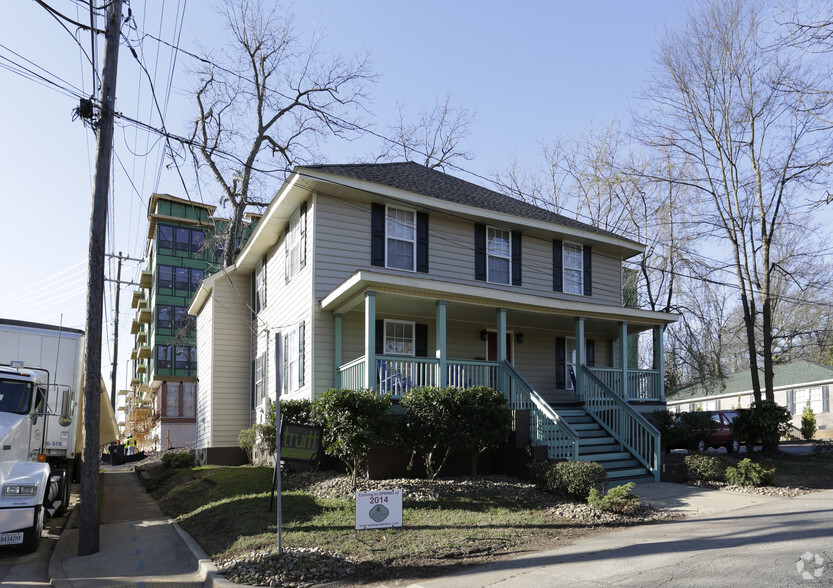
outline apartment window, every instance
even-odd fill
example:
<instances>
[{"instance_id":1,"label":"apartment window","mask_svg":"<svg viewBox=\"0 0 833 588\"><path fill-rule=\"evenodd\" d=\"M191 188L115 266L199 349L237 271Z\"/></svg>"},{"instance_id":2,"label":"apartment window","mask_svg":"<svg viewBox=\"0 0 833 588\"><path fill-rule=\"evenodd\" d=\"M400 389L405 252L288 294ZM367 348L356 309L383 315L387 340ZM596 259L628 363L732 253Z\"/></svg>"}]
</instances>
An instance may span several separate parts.
<instances>
[{"instance_id":1,"label":"apartment window","mask_svg":"<svg viewBox=\"0 0 833 588\"><path fill-rule=\"evenodd\" d=\"M823 387L807 388L795 390L790 390L786 392L788 410L794 415L801 415L808 403L815 414L823 413L829 411L829 386L821 386Z\"/></svg>"},{"instance_id":2,"label":"apartment window","mask_svg":"<svg viewBox=\"0 0 833 588\"><path fill-rule=\"evenodd\" d=\"M583 294L583 248L579 245L568 243L564 243L563 248L563 276L564 292L572 294Z\"/></svg>"},{"instance_id":3,"label":"apartment window","mask_svg":"<svg viewBox=\"0 0 833 588\"><path fill-rule=\"evenodd\" d=\"M196 369L196 348L188 346L177 346L175 352L175 367L179 370L192 370Z\"/></svg>"},{"instance_id":4,"label":"apartment window","mask_svg":"<svg viewBox=\"0 0 833 588\"><path fill-rule=\"evenodd\" d=\"M509 284L511 275L510 271L511 265L511 232L507 230L493 227L487 227L487 241L486 245L487 251L487 282L503 284Z\"/></svg>"},{"instance_id":5,"label":"apartment window","mask_svg":"<svg viewBox=\"0 0 833 588\"><path fill-rule=\"evenodd\" d=\"M289 392L296 390L305 385L305 322L301 321L297 327L284 334L283 363L283 390Z\"/></svg>"},{"instance_id":6,"label":"apartment window","mask_svg":"<svg viewBox=\"0 0 833 588\"><path fill-rule=\"evenodd\" d=\"M306 265L306 202L291 216L286 232L285 243L285 278L287 282L301 269Z\"/></svg>"},{"instance_id":7,"label":"apartment window","mask_svg":"<svg viewBox=\"0 0 833 588\"><path fill-rule=\"evenodd\" d=\"M191 291L194 292L198 289L200 284L204 278L205 272L201 269L191 268L190 271Z\"/></svg>"},{"instance_id":8,"label":"apartment window","mask_svg":"<svg viewBox=\"0 0 833 588\"><path fill-rule=\"evenodd\" d=\"M191 229L191 254L197 254L203 251L204 242L205 238L205 234L203 230L195 229Z\"/></svg>"},{"instance_id":9,"label":"apartment window","mask_svg":"<svg viewBox=\"0 0 833 588\"><path fill-rule=\"evenodd\" d=\"M172 347L165 345L158 345L156 349L156 368L162 370L171 368L172 353Z\"/></svg>"},{"instance_id":10,"label":"apartment window","mask_svg":"<svg viewBox=\"0 0 833 588\"><path fill-rule=\"evenodd\" d=\"M254 299L253 304L255 314L259 312L266 306L267 300L267 266L266 257L264 256L257 264L255 267L254 280Z\"/></svg>"},{"instance_id":11,"label":"apartment window","mask_svg":"<svg viewBox=\"0 0 833 588\"><path fill-rule=\"evenodd\" d=\"M157 305L157 324L158 328L163 329L168 329L172 327L172 307L167 305Z\"/></svg>"},{"instance_id":12,"label":"apartment window","mask_svg":"<svg viewBox=\"0 0 833 588\"><path fill-rule=\"evenodd\" d=\"M173 249L174 233L174 227L167 225L158 225L158 247L161 249Z\"/></svg>"},{"instance_id":13,"label":"apartment window","mask_svg":"<svg viewBox=\"0 0 833 588\"><path fill-rule=\"evenodd\" d=\"M389 206L386 213L386 266L391 268L415 271L416 252L416 221L414 211L391 207Z\"/></svg>"},{"instance_id":14,"label":"apartment window","mask_svg":"<svg viewBox=\"0 0 833 588\"><path fill-rule=\"evenodd\" d=\"M174 271L175 281L175 289L182 291L189 291L190 283L190 273L189 268L180 267L176 267Z\"/></svg>"},{"instance_id":15,"label":"apartment window","mask_svg":"<svg viewBox=\"0 0 833 588\"><path fill-rule=\"evenodd\" d=\"M173 267L165 265L159 265L157 269L158 273L158 287L166 289L173 289Z\"/></svg>"},{"instance_id":16,"label":"apartment window","mask_svg":"<svg viewBox=\"0 0 833 588\"><path fill-rule=\"evenodd\" d=\"M384 324L384 344L383 348L385 354L402 355L415 356L415 323L406 321L392 320L385 319Z\"/></svg>"},{"instance_id":17,"label":"apartment window","mask_svg":"<svg viewBox=\"0 0 833 588\"><path fill-rule=\"evenodd\" d=\"M191 238L190 229L182 227L177 227L175 231L176 244L176 250L179 251L190 252L191 248Z\"/></svg>"}]
</instances>

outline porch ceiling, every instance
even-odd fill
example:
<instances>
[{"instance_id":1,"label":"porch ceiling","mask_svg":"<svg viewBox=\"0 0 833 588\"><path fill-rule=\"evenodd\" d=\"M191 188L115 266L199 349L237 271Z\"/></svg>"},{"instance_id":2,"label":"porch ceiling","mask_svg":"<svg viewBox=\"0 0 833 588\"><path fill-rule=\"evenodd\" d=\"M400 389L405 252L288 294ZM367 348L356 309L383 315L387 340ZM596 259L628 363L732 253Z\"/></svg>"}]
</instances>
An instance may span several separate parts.
<instances>
[{"instance_id":1,"label":"porch ceiling","mask_svg":"<svg viewBox=\"0 0 833 588\"><path fill-rule=\"evenodd\" d=\"M496 320L495 309L501 307L507 309L507 322L514 327L538 328L568 331L574 329L574 317L585 316L585 329L588 333L609 334L613 336L618 332L618 322L628 322L629 332L634 333L676 321L677 315L548 298L498 289L492 289L401 275L359 271L346 280L321 301L322 310L343 314L353 311L362 311L366 291L376 291L376 310L378 314L419 316L432 318L436 316L436 301L445 300L447 304L447 317L449 321L471 322L485 328L494 326Z\"/></svg>"}]
</instances>

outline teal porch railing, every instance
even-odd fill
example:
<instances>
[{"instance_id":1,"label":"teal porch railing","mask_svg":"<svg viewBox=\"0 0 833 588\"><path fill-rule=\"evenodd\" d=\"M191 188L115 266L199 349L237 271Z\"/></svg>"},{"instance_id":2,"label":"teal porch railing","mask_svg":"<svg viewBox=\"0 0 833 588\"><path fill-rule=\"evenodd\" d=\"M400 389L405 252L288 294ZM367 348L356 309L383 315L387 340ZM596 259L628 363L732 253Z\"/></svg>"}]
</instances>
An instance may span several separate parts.
<instances>
[{"instance_id":1,"label":"teal porch railing","mask_svg":"<svg viewBox=\"0 0 833 588\"><path fill-rule=\"evenodd\" d=\"M487 386L502 391L512 410L530 410L530 436L532 444L547 447L548 458L577 460L579 452L579 436L528 383L508 362L497 362L458 360L448 360L447 365L447 385L460 387ZM400 398L405 391L415 387L440 385L440 361L433 358L410 358L377 356L376 361L377 388L380 393L390 394L394 399ZM361 357L344 365L339 370L341 387L358 389L364 387L365 358Z\"/></svg>"},{"instance_id":2,"label":"teal porch railing","mask_svg":"<svg viewBox=\"0 0 833 588\"><path fill-rule=\"evenodd\" d=\"M659 481L660 469L660 434L653 425L611 389L586 366L582 366L582 375L580 382L579 398L584 401L584 409L627 449L654 475L655 481Z\"/></svg>"},{"instance_id":3,"label":"teal porch railing","mask_svg":"<svg viewBox=\"0 0 833 588\"><path fill-rule=\"evenodd\" d=\"M629 369L627 373L627 400L650 401L664 402L661 391L661 374L656 370L645 370ZM618 368L610 368L588 367L589 371L595 376L608 388L621 396L622 387L622 371Z\"/></svg>"}]
</instances>

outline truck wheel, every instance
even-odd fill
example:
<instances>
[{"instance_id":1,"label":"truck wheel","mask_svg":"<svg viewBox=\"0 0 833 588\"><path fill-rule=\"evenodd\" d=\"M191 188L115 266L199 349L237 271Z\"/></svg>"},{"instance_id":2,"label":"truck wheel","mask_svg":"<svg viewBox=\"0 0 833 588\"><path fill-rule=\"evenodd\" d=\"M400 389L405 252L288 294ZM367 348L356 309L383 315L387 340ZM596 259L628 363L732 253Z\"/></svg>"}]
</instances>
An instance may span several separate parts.
<instances>
[{"instance_id":1,"label":"truck wheel","mask_svg":"<svg viewBox=\"0 0 833 588\"><path fill-rule=\"evenodd\" d=\"M44 524L44 510L42 506L35 507L33 526L23 531L23 541L19 548L22 553L34 553L38 548L41 542L41 538Z\"/></svg>"},{"instance_id":2,"label":"truck wheel","mask_svg":"<svg viewBox=\"0 0 833 588\"><path fill-rule=\"evenodd\" d=\"M61 502L60 506L55 511L52 517L55 518L62 516L67 510L70 502L72 477L71 472L59 469L55 471L55 475L61 476L58 485L58 496L60 496Z\"/></svg>"}]
</instances>

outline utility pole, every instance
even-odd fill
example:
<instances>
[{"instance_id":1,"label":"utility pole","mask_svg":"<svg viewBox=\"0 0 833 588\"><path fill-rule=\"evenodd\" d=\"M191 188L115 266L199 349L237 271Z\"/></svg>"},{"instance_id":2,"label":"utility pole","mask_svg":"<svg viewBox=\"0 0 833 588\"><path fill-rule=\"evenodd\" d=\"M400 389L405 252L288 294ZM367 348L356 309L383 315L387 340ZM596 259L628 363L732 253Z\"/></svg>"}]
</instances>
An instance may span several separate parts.
<instances>
[{"instance_id":1,"label":"utility pole","mask_svg":"<svg viewBox=\"0 0 833 588\"><path fill-rule=\"evenodd\" d=\"M85 433L81 479L81 507L78 552L79 556L95 554L99 551L99 491L98 484L99 466L101 371L101 351L104 280L104 263L106 232L107 204L113 136L113 129L120 29L122 22L122 0L113 0L109 5L106 17L105 50L100 98L100 115L97 131L97 147L90 227L88 274L83 420Z\"/></svg>"},{"instance_id":2,"label":"utility pole","mask_svg":"<svg viewBox=\"0 0 833 588\"><path fill-rule=\"evenodd\" d=\"M115 411L116 405L116 396L117 374L118 354L119 326L120 290L122 284L121 277L122 260L142 262L142 259L135 259L128 256L123 256L121 250L117 256L108 253L106 257L115 257L118 259L117 276L116 280L104 279L107 281L115 281L116 285L116 292L114 310L114 339L113 362L111 368L111 393L110 398L112 407ZM125 282L123 284L139 286L139 284L132 282Z\"/></svg>"}]
</instances>

